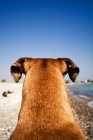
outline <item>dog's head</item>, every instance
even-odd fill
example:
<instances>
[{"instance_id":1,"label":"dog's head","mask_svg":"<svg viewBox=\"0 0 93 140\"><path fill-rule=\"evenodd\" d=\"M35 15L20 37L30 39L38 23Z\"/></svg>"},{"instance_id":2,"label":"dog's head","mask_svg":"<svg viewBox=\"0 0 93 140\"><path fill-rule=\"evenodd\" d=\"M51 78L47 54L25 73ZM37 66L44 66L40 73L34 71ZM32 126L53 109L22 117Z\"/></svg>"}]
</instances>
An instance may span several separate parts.
<instances>
[{"instance_id":1,"label":"dog's head","mask_svg":"<svg viewBox=\"0 0 93 140\"><path fill-rule=\"evenodd\" d=\"M77 66L71 59L67 58L59 58L55 59L52 59L52 63L54 63L57 68L60 69L61 72L64 77L68 72L68 74L70 79L74 82L76 79L79 73L79 68ZM38 64L36 63L35 62L38 61L38 59L35 60L31 58L23 57L25 58L21 58L16 61L11 67L11 73L16 83L17 82L18 82L22 76L22 73L26 75L26 74L28 71L32 66ZM44 60L42 61L46 61L46 59L43 60L42 58L41 61ZM51 59L48 60L47 58L47 62L49 62ZM33 60L34 62L33 64ZM39 60L40 61L40 58Z\"/></svg>"}]
</instances>

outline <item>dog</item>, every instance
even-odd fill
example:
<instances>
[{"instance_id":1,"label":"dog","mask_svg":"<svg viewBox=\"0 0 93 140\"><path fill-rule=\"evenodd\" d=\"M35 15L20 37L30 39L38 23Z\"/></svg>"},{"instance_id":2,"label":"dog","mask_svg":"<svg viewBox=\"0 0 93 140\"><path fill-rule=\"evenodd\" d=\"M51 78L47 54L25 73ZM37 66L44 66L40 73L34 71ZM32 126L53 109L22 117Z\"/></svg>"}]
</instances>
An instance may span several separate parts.
<instances>
[{"instance_id":1,"label":"dog","mask_svg":"<svg viewBox=\"0 0 93 140\"><path fill-rule=\"evenodd\" d=\"M67 93L66 85L64 80L64 76L68 73L70 79L74 82L76 79L79 73L79 68L71 59L67 58L59 58L55 59L43 58L29 58L25 57L17 60L11 67L11 73L16 83L17 82L18 82L22 76L22 73L25 74L25 79L23 83L22 94L22 101L21 106L18 117L18 122L16 127L10 138L10 140L85 140L85 137L81 129L75 120L72 113L70 105L68 100Z\"/></svg>"}]
</instances>

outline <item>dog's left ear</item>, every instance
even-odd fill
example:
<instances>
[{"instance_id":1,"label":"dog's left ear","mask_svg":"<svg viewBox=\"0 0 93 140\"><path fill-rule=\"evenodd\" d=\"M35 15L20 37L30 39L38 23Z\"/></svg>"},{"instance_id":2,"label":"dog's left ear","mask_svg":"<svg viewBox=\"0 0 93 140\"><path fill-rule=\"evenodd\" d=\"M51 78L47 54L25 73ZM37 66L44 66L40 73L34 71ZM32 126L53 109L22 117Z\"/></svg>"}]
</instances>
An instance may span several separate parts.
<instances>
[{"instance_id":1,"label":"dog's left ear","mask_svg":"<svg viewBox=\"0 0 93 140\"><path fill-rule=\"evenodd\" d=\"M65 62L67 67L66 69L66 73L68 73L70 79L71 79L74 83L78 75L80 70L79 69L79 68L71 59L67 58L57 58L60 60Z\"/></svg>"},{"instance_id":2,"label":"dog's left ear","mask_svg":"<svg viewBox=\"0 0 93 140\"><path fill-rule=\"evenodd\" d=\"M12 75L14 80L16 81L14 82L19 82L20 78L21 79L23 71L22 68L22 64L23 64L25 60L21 59L23 60L20 59L14 63L11 67L10 69L11 73L11 75Z\"/></svg>"},{"instance_id":3,"label":"dog's left ear","mask_svg":"<svg viewBox=\"0 0 93 140\"><path fill-rule=\"evenodd\" d=\"M11 75L12 75L14 80L16 81L14 82L19 82L20 78L21 80L22 74L20 70L20 67L14 64L11 66Z\"/></svg>"}]
</instances>

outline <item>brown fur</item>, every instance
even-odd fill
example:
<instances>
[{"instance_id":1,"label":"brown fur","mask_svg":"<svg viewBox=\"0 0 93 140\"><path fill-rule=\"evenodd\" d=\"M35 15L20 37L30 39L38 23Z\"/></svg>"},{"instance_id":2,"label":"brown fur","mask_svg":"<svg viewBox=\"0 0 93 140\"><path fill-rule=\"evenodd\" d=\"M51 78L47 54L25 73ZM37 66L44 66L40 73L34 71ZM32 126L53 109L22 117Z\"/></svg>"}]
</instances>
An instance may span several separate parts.
<instances>
[{"instance_id":1,"label":"brown fur","mask_svg":"<svg viewBox=\"0 0 93 140\"><path fill-rule=\"evenodd\" d=\"M49 59L42 59L38 58L34 59L30 58L19 58L11 67L11 73L15 81L18 82L23 72L26 76L23 84L22 95L22 102L21 107L18 118L18 123L13 133L10 138L10 140L85 140L84 134L83 133L78 125L75 120L72 113L70 105L68 100L66 87L64 79L64 74L68 73L71 80L74 82L79 72L79 68L76 65L72 60L67 58Z\"/></svg>"}]
</instances>

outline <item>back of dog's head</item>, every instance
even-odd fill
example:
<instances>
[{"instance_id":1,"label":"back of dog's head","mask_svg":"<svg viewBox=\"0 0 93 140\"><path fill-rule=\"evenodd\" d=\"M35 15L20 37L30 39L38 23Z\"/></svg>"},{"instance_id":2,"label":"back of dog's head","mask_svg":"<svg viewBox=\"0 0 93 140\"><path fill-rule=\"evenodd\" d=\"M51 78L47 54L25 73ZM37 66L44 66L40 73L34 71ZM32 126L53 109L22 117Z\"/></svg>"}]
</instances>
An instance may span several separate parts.
<instances>
[{"instance_id":1,"label":"back of dog's head","mask_svg":"<svg viewBox=\"0 0 93 140\"><path fill-rule=\"evenodd\" d=\"M27 74L27 72L28 72L30 68L34 67L38 68L37 67L40 69L45 69L43 70L49 69L50 71L54 69L53 68L59 69L63 76L64 77L68 72L68 74L70 78L73 82L75 81L77 77L79 72L79 68L77 66L71 59L67 58L50 59L40 58L42 59L38 58L34 59L25 57L23 58L21 58L16 61L11 67L11 73L16 83L17 82L20 80L20 79L22 75L23 72L23 74Z\"/></svg>"}]
</instances>

